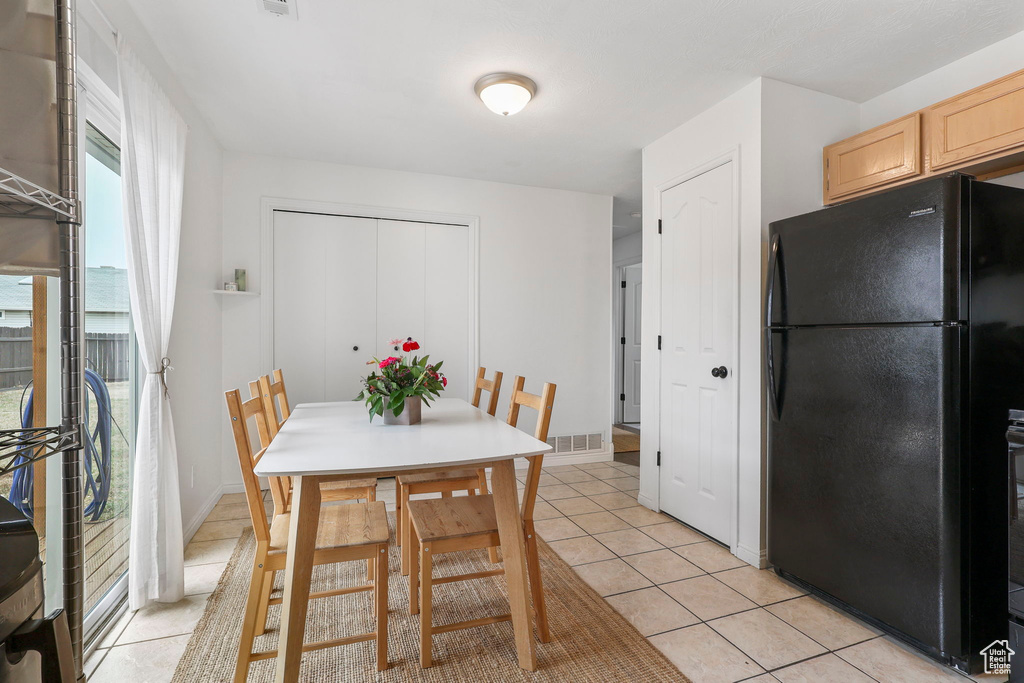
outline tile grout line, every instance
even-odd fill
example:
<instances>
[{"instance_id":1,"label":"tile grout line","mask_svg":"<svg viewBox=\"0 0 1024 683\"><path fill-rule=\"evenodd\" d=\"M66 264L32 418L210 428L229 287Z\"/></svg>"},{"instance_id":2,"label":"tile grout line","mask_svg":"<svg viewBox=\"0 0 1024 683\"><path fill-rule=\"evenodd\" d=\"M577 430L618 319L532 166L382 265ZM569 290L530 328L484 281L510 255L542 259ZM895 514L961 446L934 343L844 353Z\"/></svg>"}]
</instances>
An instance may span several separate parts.
<instances>
[{"instance_id":1,"label":"tile grout line","mask_svg":"<svg viewBox=\"0 0 1024 683\"><path fill-rule=\"evenodd\" d=\"M140 644L147 643L174 638L178 638L184 636L191 636L193 631L182 633L170 634L162 636L124 643L116 644L104 650L110 651L116 648L126 647Z\"/></svg>"}]
</instances>

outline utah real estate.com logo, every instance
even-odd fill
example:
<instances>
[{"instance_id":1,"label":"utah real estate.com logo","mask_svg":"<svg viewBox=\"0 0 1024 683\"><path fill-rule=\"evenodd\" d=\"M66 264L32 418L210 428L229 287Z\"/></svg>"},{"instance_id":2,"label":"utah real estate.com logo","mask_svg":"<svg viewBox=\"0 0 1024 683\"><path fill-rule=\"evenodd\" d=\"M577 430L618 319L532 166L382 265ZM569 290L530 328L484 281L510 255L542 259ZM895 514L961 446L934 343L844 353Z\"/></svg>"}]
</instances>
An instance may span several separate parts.
<instances>
[{"instance_id":1,"label":"utah real estate.com logo","mask_svg":"<svg viewBox=\"0 0 1024 683\"><path fill-rule=\"evenodd\" d=\"M1010 661L1015 652L1010 648L1007 640L996 640L980 651L984 659L984 674L996 674L1009 675L1011 671Z\"/></svg>"}]
</instances>

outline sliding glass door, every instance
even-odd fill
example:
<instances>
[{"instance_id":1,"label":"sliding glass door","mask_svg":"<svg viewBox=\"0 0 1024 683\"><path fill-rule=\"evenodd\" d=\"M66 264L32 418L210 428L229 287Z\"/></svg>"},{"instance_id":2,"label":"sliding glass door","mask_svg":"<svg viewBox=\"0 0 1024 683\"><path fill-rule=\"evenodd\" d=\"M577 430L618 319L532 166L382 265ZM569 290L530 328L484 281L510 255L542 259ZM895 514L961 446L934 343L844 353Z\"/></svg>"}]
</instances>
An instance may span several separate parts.
<instances>
[{"instance_id":1,"label":"sliding glass door","mask_svg":"<svg viewBox=\"0 0 1024 683\"><path fill-rule=\"evenodd\" d=\"M105 611L116 606L122 597L129 552L132 467L137 401L135 388L136 348L131 325L121 198L120 151L111 138L90 122L86 126L84 216L84 312L86 420L85 469L85 603L87 626L101 622Z\"/></svg>"}]
</instances>

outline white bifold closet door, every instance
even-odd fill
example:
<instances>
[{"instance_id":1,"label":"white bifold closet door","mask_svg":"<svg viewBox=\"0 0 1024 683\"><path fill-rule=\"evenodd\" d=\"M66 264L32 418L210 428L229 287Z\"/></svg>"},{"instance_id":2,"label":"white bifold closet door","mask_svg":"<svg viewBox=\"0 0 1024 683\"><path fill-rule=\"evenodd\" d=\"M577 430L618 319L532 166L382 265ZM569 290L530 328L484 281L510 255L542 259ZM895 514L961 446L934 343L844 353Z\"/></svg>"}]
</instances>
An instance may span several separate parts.
<instances>
[{"instance_id":1,"label":"white bifold closet door","mask_svg":"<svg viewBox=\"0 0 1024 683\"><path fill-rule=\"evenodd\" d=\"M414 337L432 358L445 361L443 369L450 382L445 395L468 398L471 377L469 235L468 227L277 211L274 215L274 366L284 370L291 403L350 400L361 390L360 379L368 373L367 359L397 354L387 343L392 338Z\"/></svg>"}]
</instances>

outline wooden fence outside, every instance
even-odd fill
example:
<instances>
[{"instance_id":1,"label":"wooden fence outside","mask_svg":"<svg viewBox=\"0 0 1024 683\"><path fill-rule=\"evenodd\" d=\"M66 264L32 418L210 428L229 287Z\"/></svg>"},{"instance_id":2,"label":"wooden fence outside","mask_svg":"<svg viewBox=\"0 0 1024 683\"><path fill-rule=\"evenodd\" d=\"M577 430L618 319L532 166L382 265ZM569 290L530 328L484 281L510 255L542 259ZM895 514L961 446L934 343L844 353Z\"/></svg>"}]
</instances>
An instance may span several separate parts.
<instances>
[{"instance_id":1,"label":"wooden fence outside","mask_svg":"<svg viewBox=\"0 0 1024 683\"><path fill-rule=\"evenodd\" d=\"M86 333L86 366L96 372L105 381L126 381L129 377L129 366L131 359L131 350L128 333ZM25 385L32 380L32 327L13 328L9 327L0 327L0 390Z\"/></svg>"}]
</instances>

